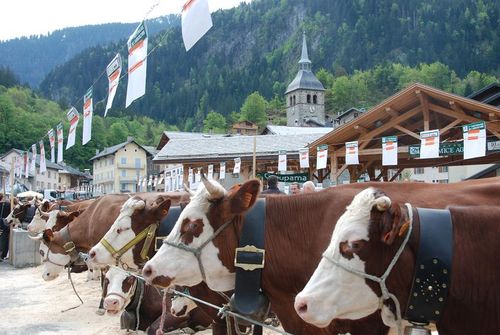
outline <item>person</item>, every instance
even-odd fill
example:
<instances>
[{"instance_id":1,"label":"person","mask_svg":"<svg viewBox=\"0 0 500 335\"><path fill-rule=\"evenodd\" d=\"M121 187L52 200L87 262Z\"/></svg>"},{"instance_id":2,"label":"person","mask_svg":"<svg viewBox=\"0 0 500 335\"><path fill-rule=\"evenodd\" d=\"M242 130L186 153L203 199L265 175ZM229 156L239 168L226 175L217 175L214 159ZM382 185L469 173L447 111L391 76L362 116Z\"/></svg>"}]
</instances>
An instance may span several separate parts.
<instances>
[{"instance_id":1,"label":"person","mask_svg":"<svg viewBox=\"0 0 500 335\"><path fill-rule=\"evenodd\" d=\"M278 180L277 176L273 175L271 175L267 180L268 188L260 193L263 194L283 194L283 192L281 192L277 186Z\"/></svg>"},{"instance_id":2,"label":"person","mask_svg":"<svg viewBox=\"0 0 500 335\"><path fill-rule=\"evenodd\" d=\"M311 181L306 181L303 185L303 193L314 193L316 191L314 183Z\"/></svg>"},{"instance_id":3,"label":"person","mask_svg":"<svg viewBox=\"0 0 500 335\"><path fill-rule=\"evenodd\" d=\"M290 186L290 194L292 194L292 195L301 193L300 186L297 182L293 182Z\"/></svg>"},{"instance_id":4,"label":"person","mask_svg":"<svg viewBox=\"0 0 500 335\"><path fill-rule=\"evenodd\" d=\"M8 223L4 219L9 215L11 210L9 201L3 201L3 194L0 194L0 261L6 258L9 250L9 240L10 228Z\"/></svg>"}]
</instances>

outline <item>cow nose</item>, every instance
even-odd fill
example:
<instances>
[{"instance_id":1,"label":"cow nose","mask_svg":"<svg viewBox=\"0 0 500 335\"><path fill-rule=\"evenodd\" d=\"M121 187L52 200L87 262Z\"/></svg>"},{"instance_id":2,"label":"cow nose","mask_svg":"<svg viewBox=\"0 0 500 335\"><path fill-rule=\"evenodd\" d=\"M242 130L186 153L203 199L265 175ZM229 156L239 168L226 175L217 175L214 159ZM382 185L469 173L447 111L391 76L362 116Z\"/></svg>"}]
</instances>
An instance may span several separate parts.
<instances>
[{"instance_id":1,"label":"cow nose","mask_svg":"<svg viewBox=\"0 0 500 335\"><path fill-rule=\"evenodd\" d=\"M151 278L153 274L153 270L150 264L148 264L143 268L142 273L145 278Z\"/></svg>"},{"instance_id":2,"label":"cow nose","mask_svg":"<svg viewBox=\"0 0 500 335\"><path fill-rule=\"evenodd\" d=\"M89 253L89 255L90 259L94 259L96 255L96 252L93 250L92 249Z\"/></svg>"},{"instance_id":3,"label":"cow nose","mask_svg":"<svg viewBox=\"0 0 500 335\"><path fill-rule=\"evenodd\" d=\"M117 300L119 299L111 298L106 298L104 301L104 306L106 309L110 309L115 307L118 306L119 301Z\"/></svg>"},{"instance_id":4,"label":"cow nose","mask_svg":"<svg viewBox=\"0 0 500 335\"><path fill-rule=\"evenodd\" d=\"M297 297L294 305L296 312L300 315L307 313L308 308L307 301L305 298L301 297Z\"/></svg>"}]
</instances>

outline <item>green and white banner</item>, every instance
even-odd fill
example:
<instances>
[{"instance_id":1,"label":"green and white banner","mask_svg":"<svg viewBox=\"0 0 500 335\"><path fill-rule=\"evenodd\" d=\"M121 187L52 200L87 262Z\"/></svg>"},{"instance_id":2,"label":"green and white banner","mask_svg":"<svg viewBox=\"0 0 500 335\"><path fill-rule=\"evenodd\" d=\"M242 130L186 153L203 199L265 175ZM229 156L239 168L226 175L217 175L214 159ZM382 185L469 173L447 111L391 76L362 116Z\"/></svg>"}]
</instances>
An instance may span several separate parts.
<instances>
[{"instance_id":1,"label":"green and white banner","mask_svg":"<svg viewBox=\"0 0 500 335\"><path fill-rule=\"evenodd\" d=\"M309 149L307 148L303 148L299 150L300 164L300 168L309 168Z\"/></svg>"},{"instance_id":2,"label":"green and white banner","mask_svg":"<svg viewBox=\"0 0 500 335\"><path fill-rule=\"evenodd\" d=\"M468 124L463 126L464 150L464 159L469 159L478 157L482 157L486 155L486 126L484 121Z\"/></svg>"},{"instance_id":3,"label":"green and white banner","mask_svg":"<svg viewBox=\"0 0 500 335\"><path fill-rule=\"evenodd\" d=\"M208 0L187 0L182 9L182 35L186 51L189 51L206 33L213 25L208 5Z\"/></svg>"},{"instance_id":4,"label":"green and white banner","mask_svg":"<svg viewBox=\"0 0 500 335\"><path fill-rule=\"evenodd\" d=\"M440 139L439 132L439 128L434 130L424 131L420 132L421 143L420 156L421 159L435 158L439 158L439 143Z\"/></svg>"},{"instance_id":5,"label":"green and white banner","mask_svg":"<svg viewBox=\"0 0 500 335\"><path fill-rule=\"evenodd\" d=\"M144 22L141 22L134 32L129 38L127 43L128 49L128 77L126 103L125 106L126 108L135 100L141 97L145 94L146 82L147 57L148 41L147 30Z\"/></svg>"},{"instance_id":6,"label":"green and white banner","mask_svg":"<svg viewBox=\"0 0 500 335\"><path fill-rule=\"evenodd\" d=\"M58 143L57 154L57 163L63 162L63 138L64 140L63 131L63 127L62 123L59 123L56 128L57 130L57 139Z\"/></svg>"},{"instance_id":7,"label":"green and white banner","mask_svg":"<svg viewBox=\"0 0 500 335\"><path fill-rule=\"evenodd\" d=\"M287 156L286 151L279 151L278 160L278 171L282 172L283 171L287 171Z\"/></svg>"},{"instance_id":8,"label":"green and white banner","mask_svg":"<svg viewBox=\"0 0 500 335\"><path fill-rule=\"evenodd\" d=\"M67 141L66 150L72 147L75 143L76 134L76 130L79 120L79 114L75 107L71 107L71 108L67 113L67 118L70 123L70 127L68 133L68 137Z\"/></svg>"},{"instance_id":9,"label":"green and white banner","mask_svg":"<svg viewBox=\"0 0 500 335\"><path fill-rule=\"evenodd\" d=\"M347 165L355 165L359 164L358 149L358 141L352 141L350 142L346 142L345 146L346 148L346 152L345 161Z\"/></svg>"},{"instance_id":10,"label":"green and white banner","mask_svg":"<svg viewBox=\"0 0 500 335\"><path fill-rule=\"evenodd\" d=\"M113 101L117 90L121 73L122 64L122 60L119 52L114 58L108 65L106 69L108 80L109 85L108 92L108 97L106 106L104 114L104 117L106 117L108 111L112 106Z\"/></svg>"},{"instance_id":11,"label":"green and white banner","mask_svg":"<svg viewBox=\"0 0 500 335\"><path fill-rule=\"evenodd\" d=\"M326 168L327 164L328 149L328 145L321 145L317 147L317 157L316 168L317 170Z\"/></svg>"},{"instance_id":12,"label":"green and white banner","mask_svg":"<svg viewBox=\"0 0 500 335\"><path fill-rule=\"evenodd\" d=\"M388 136L382 138L382 165L385 166L392 166L397 165L398 161L398 145L397 136Z\"/></svg>"},{"instance_id":13,"label":"green and white banner","mask_svg":"<svg viewBox=\"0 0 500 335\"><path fill-rule=\"evenodd\" d=\"M84 145L90 141L91 137L92 126L93 108L93 91L91 86L88 90L84 97L83 116L83 132L82 145Z\"/></svg>"}]
</instances>

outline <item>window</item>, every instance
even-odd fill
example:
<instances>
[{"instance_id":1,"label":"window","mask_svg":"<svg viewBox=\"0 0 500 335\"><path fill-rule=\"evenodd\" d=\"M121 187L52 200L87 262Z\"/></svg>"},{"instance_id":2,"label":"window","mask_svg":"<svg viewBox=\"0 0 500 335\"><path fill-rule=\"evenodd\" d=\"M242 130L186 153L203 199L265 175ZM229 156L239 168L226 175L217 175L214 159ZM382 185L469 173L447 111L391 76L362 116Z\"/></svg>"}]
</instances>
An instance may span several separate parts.
<instances>
[{"instance_id":1,"label":"window","mask_svg":"<svg viewBox=\"0 0 500 335\"><path fill-rule=\"evenodd\" d=\"M414 174L417 175L418 175L424 174L424 168L415 168L414 170Z\"/></svg>"},{"instance_id":2,"label":"window","mask_svg":"<svg viewBox=\"0 0 500 335\"><path fill-rule=\"evenodd\" d=\"M317 95L313 95L313 103L316 104L317 104Z\"/></svg>"},{"instance_id":3,"label":"window","mask_svg":"<svg viewBox=\"0 0 500 335\"><path fill-rule=\"evenodd\" d=\"M311 95L309 94L307 94L307 103L311 103Z\"/></svg>"},{"instance_id":4,"label":"window","mask_svg":"<svg viewBox=\"0 0 500 335\"><path fill-rule=\"evenodd\" d=\"M290 97L289 101L290 99L289 105L292 106L292 101L293 103L292 98L292 96L290 96Z\"/></svg>"},{"instance_id":5,"label":"window","mask_svg":"<svg viewBox=\"0 0 500 335\"><path fill-rule=\"evenodd\" d=\"M49 169L48 172L47 170L48 178L51 178L51 172Z\"/></svg>"},{"instance_id":6,"label":"window","mask_svg":"<svg viewBox=\"0 0 500 335\"><path fill-rule=\"evenodd\" d=\"M127 173L126 175L126 171L127 170L123 169L121 171L121 177L126 177Z\"/></svg>"},{"instance_id":7,"label":"window","mask_svg":"<svg viewBox=\"0 0 500 335\"><path fill-rule=\"evenodd\" d=\"M120 191L124 190L128 190L128 184L125 183L121 183L121 187Z\"/></svg>"},{"instance_id":8,"label":"window","mask_svg":"<svg viewBox=\"0 0 500 335\"><path fill-rule=\"evenodd\" d=\"M294 94L293 99L293 105L297 104L296 103L296 97Z\"/></svg>"},{"instance_id":9,"label":"window","mask_svg":"<svg viewBox=\"0 0 500 335\"><path fill-rule=\"evenodd\" d=\"M135 158L135 167L136 169L140 169L141 167L141 159L139 158ZM238 130L239 132L239 129Z\"/></svg>"},{"instance_id":10,"label":"window","mask_svg":"<svg viewBox=\"0 0 500 335\"><path fill-rule=\"evenodd\" d=\"M126 157L123 157L120 159L120 163L123 164L127 164L127 158Z\"/></svg>"},{"instance_id":11,"label":"window","mask_svg":"<svg viewBox=\"0 0 500 335\"><path fill-rule=\"evenodd\" d=\"M114 165L114 157L111 157L110 160L110 165Z\"/></svg>"},{"instance_id":12,"label":"window","mask_svg":"<svg viewBox=\"0 0 500 335\"><path fill-rule=\"evenodd\" d=\"M447 173L448 171L448 166L442 166L438 167L439 174L440 173Z\"/></svg>"}]
</instances>

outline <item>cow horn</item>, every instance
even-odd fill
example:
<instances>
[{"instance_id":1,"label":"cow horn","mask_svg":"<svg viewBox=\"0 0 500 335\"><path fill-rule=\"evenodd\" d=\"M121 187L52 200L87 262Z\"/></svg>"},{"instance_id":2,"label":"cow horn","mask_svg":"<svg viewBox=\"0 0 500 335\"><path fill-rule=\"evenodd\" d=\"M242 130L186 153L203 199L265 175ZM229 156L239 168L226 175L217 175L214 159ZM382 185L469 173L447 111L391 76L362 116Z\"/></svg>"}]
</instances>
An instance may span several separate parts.
<instances>
[{"instance_id":1,"label":"cow horn","mask_svg":"<svg viewBox=\"0 0 500 335\"><path fill-rule=\"evenodd\" d=\"M31 236L29 233L28 236L29 238L36 241L41 241L43 238L43 232L35 236Z\"/></svg>"},{"instance_id":2,"label":"cow horn","mask_svg":"<svg viewBox=\"0 0 500 335\"><path fill-rule=\"evenodd\" d=\"M191 197L195 195L195 194L189 187L185 182L184 185L183 183L184 189Z\"/></svg>"},{"instance_id":3,"label":"cow horn","mask_svg":"<svg viewBox=\"0 0 500 335\"><path fill-rule=\"evenodd\" d=\"M383 196L378 198L374 201L376 202L377 210L382 212L385 211L390 208L391 204L391 202L390 198L386 196Z\"/></svg>"},{"instance_id":4,"label":"cow horn","mask_svg":"<svg viewBox=\"0 0 500 335\"><path fill-rule=\"evenodd\" d=\"M201 180L205 186L206 189L209 193L212 199L217 199L222 198L224 194L221 194L221 190L214 185L208 180L203 172L201 172Z\"/></svg>"}]
</instances>

